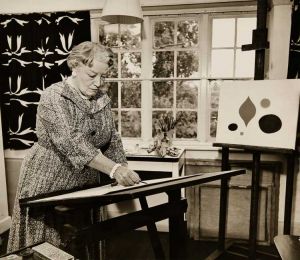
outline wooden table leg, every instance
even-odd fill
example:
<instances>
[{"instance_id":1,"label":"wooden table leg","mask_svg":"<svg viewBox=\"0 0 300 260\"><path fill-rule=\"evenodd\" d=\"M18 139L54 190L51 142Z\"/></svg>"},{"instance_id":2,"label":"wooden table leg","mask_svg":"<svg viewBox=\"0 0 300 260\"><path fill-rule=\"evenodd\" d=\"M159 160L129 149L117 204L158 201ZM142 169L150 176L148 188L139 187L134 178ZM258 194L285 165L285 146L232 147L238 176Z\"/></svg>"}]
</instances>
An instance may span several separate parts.
<instances>
[{"instance_id":1,"label":"wooden table leg","mask_svg":"<svg viewBox=\"0 0 300 260\"><path fill-rule=\"evenodd\" d=\"M286 183L285 202L284 221L284 227L283 234L288 235L290 234L291 226L291 220L292 204L293 198L294 178L294 174L295 158L295 154L294 152L292 153L287 155L287 170Z\"/></svg>"},{"instance_id":2,"label":"wooden table leg","mask_svg":"<svg viewBox=\"0 0 300 260\"><path fill-rule=\"evenodd\" d=\"M150 237L150 239L154 252L156 259L165 259L165 257L162 245L160 241L160 239L158 235L157 228L155 222L149 222L147 225L148 232ZM139 199L141 206L142 209L144 210L149 208L148 205L147 201L145 197L140 197Z\"/></svg>"},{"instance_id":3,"label":"wooden table leg","mask_svg":"<svg viewBox=\"0 0 300 260\"><path fill-rule=\"evenodd\" d=\"M253 164L252 175L251 196L250 217L249 238L249 259L254 260L252 259L256 259L256 245L257 233L258 213L259 193L260 171L260 152L254 150L253 155Z\"/></svg>"},{"instance_id":4,"label":"wooden table leg","mask_svg":"<svg viewBox=\"0 0 300 260\"><path fill-rule=\"evenodd\" d=\"M85 208L73 208L65 206L57 206L54 208L57 218L57 227L59 232L62 236L62 242L60 248L73 255L79 259L90 259L95 257L91 254L94 253L94 248L92 244L89 245L80 240L80 238L74 238L74 234L82 227L89 224L90 218L89 209Z\"/></svg>"},{"instance_id":5,"label":"wooden table leg","mask_svg":"<svg viewBox=\"0 0 300 260\"><path fill-rule=\"evenodd\" d=\"M169 258L173 260L181 260L186 259L186 231L184 219L184 211L182 211L173 216L170 216L169 221L169 248L170 256ZM168 195L169 203L175 203L181 200L181 190L179 189L169 192L168 191Z\"/></svg>"}]
</instances>

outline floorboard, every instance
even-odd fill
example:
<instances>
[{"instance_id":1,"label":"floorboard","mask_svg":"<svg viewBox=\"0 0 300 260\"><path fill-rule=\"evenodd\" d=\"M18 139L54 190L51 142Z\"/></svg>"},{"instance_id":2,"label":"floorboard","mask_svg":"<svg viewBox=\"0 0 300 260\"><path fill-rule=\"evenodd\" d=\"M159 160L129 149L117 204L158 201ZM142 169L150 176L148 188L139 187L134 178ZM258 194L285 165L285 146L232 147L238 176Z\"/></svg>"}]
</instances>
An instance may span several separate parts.
<instances>
[{"instance_id":1,"label":"floorboard","mask_svg":"<svg viewBox=\"0 0 300 260\"><path fill-rule=\"evenodd\" d=\"M107 260L155 260L147 232L143 231L134 231L122 234L108 241L107 242ZM185 260L199 260L204 259L216 249L216 242L212 241L196 241L191 239L187 239L187 256ZM231 260L248 259L247 252L248 252L247 243L240 243L238 244L234 244L229 248L227 253L219 257L218 260ZM281 260L274 245L271 246L257 246L257 259L266 260ZM159 234L166 257L169 259L168 246L168 233L160 232Z\"/></svg>"}]
</instances>

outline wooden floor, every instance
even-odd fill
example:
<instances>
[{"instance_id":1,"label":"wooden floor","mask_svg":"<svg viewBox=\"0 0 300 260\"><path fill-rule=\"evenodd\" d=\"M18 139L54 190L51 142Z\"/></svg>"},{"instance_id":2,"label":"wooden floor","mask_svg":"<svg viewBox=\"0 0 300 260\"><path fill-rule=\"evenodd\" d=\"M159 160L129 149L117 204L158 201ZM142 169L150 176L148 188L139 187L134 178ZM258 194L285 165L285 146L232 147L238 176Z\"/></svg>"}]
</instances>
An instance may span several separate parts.
<instances>
[{"instance_id":1,"label":"wooden floor","mask_svg":"<svg viewBox=\"0 0 300 260\"><path fill-rule=\"evenodd\" d=\"M106 242L107 244L106 260L155 260L155 259L147 232L143 231L132 231L132 232L121 234ZM205 259L208 255L214 251L216 247L216 243L211 241L198 241L187 239L187 258L181 260L198 260ZM227 254L219 257L218 260L233 260L248 259L247 254L248 250L245 244L235 244L229 248ZM275 247L276 246L258 246L257 259L268 260L281 260ZM170 260L168 250L168 233L158 233L166 255L166 259ZM6 253L6 248L8 233L2 235L0 241L0 255Z\"/></svg>"},{"instance_id":2,"label":"wooden floor","mask_svg":"<svg viewBox=\"0 0 300 260\"><path fill-rule=\"evenodd\" d=\"M155 260L148 235L146 231L134 231L129 233L123 234L111 240L107 241L107 260ZM198 241L187 239L187 258L181 260L198 260L205 259L208 255L214 251L216 247L216 243L211 241ZM231 260L248 259L247 252L248 254L247 243L243 244L233 244L228 250L227 254L219 257L218 260ZM257 255L257 259L276 260L274 259L281 260L275 247L276 246L258 246ZM160 233L160 238L166 255L166 259L169 259L168 255L168 233Z\"/></svg>"}]
</instances>

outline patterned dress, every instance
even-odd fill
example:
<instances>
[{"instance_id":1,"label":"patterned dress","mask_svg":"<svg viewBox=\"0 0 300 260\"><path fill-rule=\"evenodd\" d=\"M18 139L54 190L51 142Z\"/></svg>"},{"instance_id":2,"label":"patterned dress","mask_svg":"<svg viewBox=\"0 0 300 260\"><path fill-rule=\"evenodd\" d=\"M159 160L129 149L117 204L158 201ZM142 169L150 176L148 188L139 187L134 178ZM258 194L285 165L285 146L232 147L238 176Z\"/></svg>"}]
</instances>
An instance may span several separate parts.
<instances>
[{"instance_id":1,"label":"patterned dress","mask_svg":"<svg viewBox=\"0 0 300 260\"><path fill-rule=\"evenodd\" d=\"M10 230L8 246L8 252L42 241L47 241L59 247L61 241L59 233L50 226L54 219L46 209L27 209L19 206L19 199L26 198L56 191L63 191L88 185L96 185L99 181L99 171L86 166L101 150L103 154L115 162L125 164L126 159L121 140L115 129L111 110L109 97L105 94L100 92L92 101L84 100L76 90L69 86L65 80L52 85L43 92L38 108L37 117L37 131L38 141L29 151L22 164L12 219L12 226Z\"/></svg>"}]
</instances>

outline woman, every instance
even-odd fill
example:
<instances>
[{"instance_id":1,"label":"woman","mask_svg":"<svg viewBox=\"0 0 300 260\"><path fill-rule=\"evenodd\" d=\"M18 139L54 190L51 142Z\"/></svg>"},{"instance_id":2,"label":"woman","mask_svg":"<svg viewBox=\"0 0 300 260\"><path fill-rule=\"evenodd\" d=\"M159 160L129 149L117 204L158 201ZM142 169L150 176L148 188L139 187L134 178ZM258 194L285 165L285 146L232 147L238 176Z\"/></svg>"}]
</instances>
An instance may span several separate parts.
<instances>
[{"instance_id":1,"label":"woman","mask_svg":"<svg viewBox=\"0 0 300 260\"><path fill-rule=\"evenodd\" d=\"M108 96L100 90L103 76L112 64L111 51L100 44L89 42L83 42L73 48L67 59L67 63L73 74L65 80L52 85L43 92L38 108L36 125L38 141L30 150L22 164L8 244L8 252L45 240L59 246L61 241L58 232L49 225L52 221L51 214L47 211L47 220L45 211L19 208L19 199L27 198L56 191L73 189L97 184L100 171L115 179L119 184L124 186L133 185L140 182L138 174L128 168L121 140L115 129Z\"/></svg>"}]
</instances>

